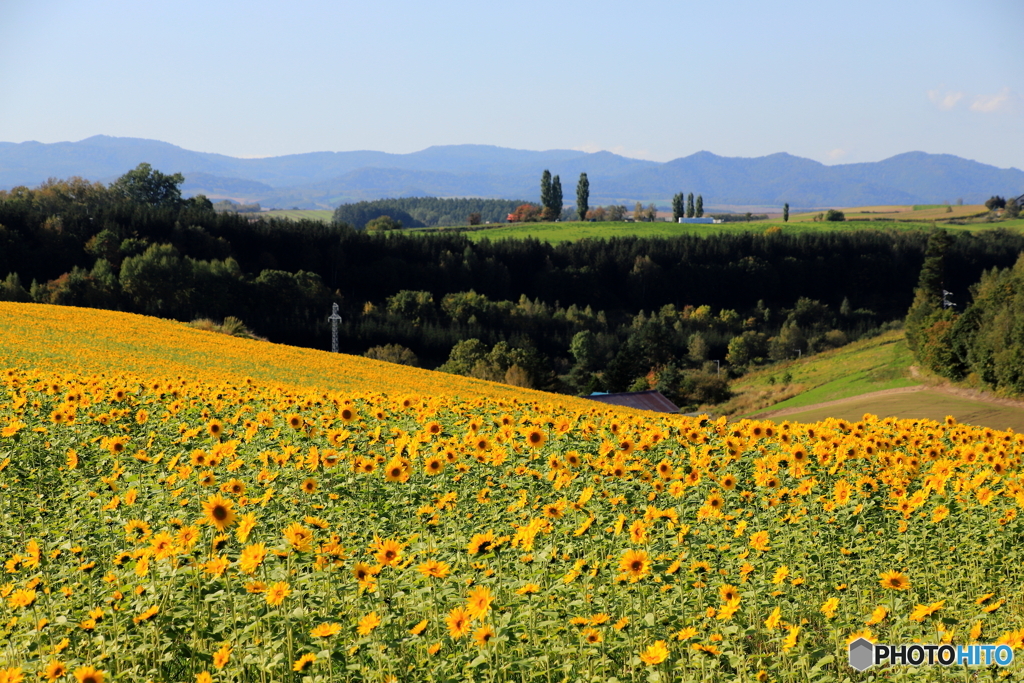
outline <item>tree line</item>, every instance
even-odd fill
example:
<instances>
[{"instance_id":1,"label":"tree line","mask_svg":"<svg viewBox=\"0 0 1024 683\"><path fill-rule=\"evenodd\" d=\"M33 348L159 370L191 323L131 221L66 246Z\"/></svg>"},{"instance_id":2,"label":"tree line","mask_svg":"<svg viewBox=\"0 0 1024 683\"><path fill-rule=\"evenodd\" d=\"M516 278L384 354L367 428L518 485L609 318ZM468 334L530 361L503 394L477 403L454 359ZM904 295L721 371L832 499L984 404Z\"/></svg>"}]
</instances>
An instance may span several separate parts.
<instances>
[{"instance_id":1,"label":"tree line","mask_svg":"<svg viewBox=\"0 0 1024 683\"><path fill-rule=\"evenodd\" d=\"M362 229L371 221L386 216L405 228L420 227L468 225L505 222L508 214L513 212L523 201L497 199L463 198L409 197L405 198L385 199L341 204L334 211L333 222Z\"/></svg>"},{"instance_id":2,"label":"tree line","mask_svg":"<svg viewBox=\"0 0 1024 683\"><path fill-rule=\"evenodd\" d=\"M952 283L950 257L954 240L945 231L936 231L929 240L914 299L906 320L907 339L917 362L939 375L957 381L968 380L972 385L1018 396L1024 395L1024 252L1012 266L984 270L977 282L964 289ZM971 302L965 304L969 292Z\"/></svg>"},{"instance_id":3,"label":"tree line","mask_svg":"<svg viewBox=\"0 0 1024 683\"><path fill-rule=\"evenodd\" d=\"M645 383L690 388L698 395L715 395L705 363L725 360L724 372L831 346L906 315L928 246L926 234L912 231L690 235L668 238L633 237L551 244L532 239L472 242L462 234L370 233L342 225L216 212L203 197L186 200L162 187L175 179L143 168L139 174L109 186L73 179L0 193L0 298L123 310L182 320L240 318L256 334L283 343L328 349L330 303L338 303L343 317L342 351L357 353L397 344L395 354L428 367L447 367L563 391L620 390ZM946 288L962 292L988 269L1010 267L1024 247L1024 236L995 231L949 235ZM470 347L455 347L473 338L481 343Z\"/></svg>"}]
</instances>

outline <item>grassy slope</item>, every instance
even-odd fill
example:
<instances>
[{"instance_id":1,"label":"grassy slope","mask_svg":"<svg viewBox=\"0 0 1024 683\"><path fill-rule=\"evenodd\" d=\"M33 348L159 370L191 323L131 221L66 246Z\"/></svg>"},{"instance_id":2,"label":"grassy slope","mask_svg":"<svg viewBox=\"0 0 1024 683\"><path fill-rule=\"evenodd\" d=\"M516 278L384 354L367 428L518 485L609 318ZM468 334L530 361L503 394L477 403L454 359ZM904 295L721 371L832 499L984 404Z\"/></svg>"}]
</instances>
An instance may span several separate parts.
<instances>
[{"instance_id":1,"label":"grassy slope","mask_svg":"<svg viewBox=\"0 0 1024 683\"><path fill-rule=\"evenodd\" d=\"M736 396L719 409L729 414L751 414L765 411L809 405L851 397L870 392L912 386L919 383L910 378L907 369L913 361L900 330L891 332L803 359L779 363L744 376L732 386ZM780 380L787 371L793 378L785 387ZM769 383L771 378L776 379L774 384Z\"/></svg>"},{"instance_id":2,"label":"grassy slope","mask_svg":"<svg viewBox=\"0 0 1024 683\"><path fill-rule=\"evenodd\" d=\"M750 416L765 415L774 421L817 422L830 417L856 421L868 412L881 417L896 416L901 418L942 420L952 414L960 423L986 426L994 429L1024 431L1024 407L964 396L924 386L921 380L910 377L909 368L913 360L901 331L894 331L809 358L777 364L741 378L732 386L737 395L725 406L711 408L711 412ZM793 380L784 387L779 380L788 370ZM875 393L904 388L914 389L907 392ZM775 378L776 384L768 384L771 377Z\"/></svg>"}]
</instances>

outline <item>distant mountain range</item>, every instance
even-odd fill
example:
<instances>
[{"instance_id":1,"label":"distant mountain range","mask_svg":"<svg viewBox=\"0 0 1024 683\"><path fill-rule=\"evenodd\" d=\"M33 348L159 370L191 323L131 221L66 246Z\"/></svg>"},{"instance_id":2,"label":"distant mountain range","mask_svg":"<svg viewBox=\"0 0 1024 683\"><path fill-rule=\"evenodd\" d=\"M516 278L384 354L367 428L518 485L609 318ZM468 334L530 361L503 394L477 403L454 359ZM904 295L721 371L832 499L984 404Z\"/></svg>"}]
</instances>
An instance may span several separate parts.
<instances>
[{"instance_id":1,"label":"distant mountain range","mask_svg":"<svg viewBox=\"0 0 1024 683\"><path fill-rule=\"evenodd\" d=\"M561 177L566 202L573 202L579 173L586 172L590 181L590 204L665 202L678 191L703 195L706 206L780 206L787 201L794 209L892 204L929 204L947 202L981 203L992 195L1015 196L1024 193L1024 170L998 168L955 156L909 152L878 162L830 166L784 153L755 158L730 158L704 152L662 163L627 158L607 152L587 153L569 150L525 151L482 145L437 146L406 155L370 151L322 152L253 159L190 151L161 141L100 135L77 142L45 143L0 143L0 188L7 189L20 185L35 186L49 178L83 177L108 183L144 161L165 173L181 172L187 178L182 188L187 195L204 194L213 199L227 198L268 207L332 208L343 202L410 196L477 197L538 200L540 176L544 168Z\"/></svg>"}]
</instances>

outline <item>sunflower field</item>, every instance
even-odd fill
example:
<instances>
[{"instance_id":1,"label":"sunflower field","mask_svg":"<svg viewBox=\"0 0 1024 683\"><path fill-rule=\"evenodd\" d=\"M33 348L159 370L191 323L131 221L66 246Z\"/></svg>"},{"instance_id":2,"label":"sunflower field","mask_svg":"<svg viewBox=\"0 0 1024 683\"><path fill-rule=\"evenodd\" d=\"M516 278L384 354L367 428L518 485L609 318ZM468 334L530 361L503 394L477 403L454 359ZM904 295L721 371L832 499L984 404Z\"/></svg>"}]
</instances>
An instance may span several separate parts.
<instances>
[{"instance_id":1,"label":"sunflower field","mask_svg":"<svg viewBox=\"0 0 1024 683\"><path fill-rule=\"evenodd\" d=\"M75 311L77 336L58 335L66 361L56 367L57 351L0 334L0 683L37 680L114 681L784 681L1015 680L1022 667L876 667L859 674L846 663L847 643L861 636L883 643L1005 643L1018 651L1024 644L1021 435L958 424L876 418L809 425L658 415L445 376L360 359L306 351L322 377L379 373L382 381L318 386L315 377L286 380L291 360L272 369L276 345L216 337L169 322L104 317L90 333L87 311ZM197 357L205 343L263 353L265 380L216 370L216 356ZM166 372L140 349L170 348L176 335L195 334ZM140 325L130 354L102 342L111 324ZM1 304L14 330L50 308Z\"/></svg>"}]
</instances>

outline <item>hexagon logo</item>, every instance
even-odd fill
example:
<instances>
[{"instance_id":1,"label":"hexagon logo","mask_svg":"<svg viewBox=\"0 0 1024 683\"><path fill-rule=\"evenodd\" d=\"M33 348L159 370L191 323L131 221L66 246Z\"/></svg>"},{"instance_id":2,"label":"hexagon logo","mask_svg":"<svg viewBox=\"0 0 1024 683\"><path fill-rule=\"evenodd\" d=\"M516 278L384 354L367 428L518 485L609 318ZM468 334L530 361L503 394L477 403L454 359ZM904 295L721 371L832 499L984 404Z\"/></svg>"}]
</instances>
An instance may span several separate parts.
<instances>
[{"instance_id":1,"label":"hexagon logo","mask_svg":"<svg viewBox=\"0 0 1024 683\"><path fill-rule=\"evenodd\" d=\"M861 637L849 644L848 649L849 665L858 671L864 671L874 665L873 656L874 644L865 638Z\"/></svg>"}]
</instances>

